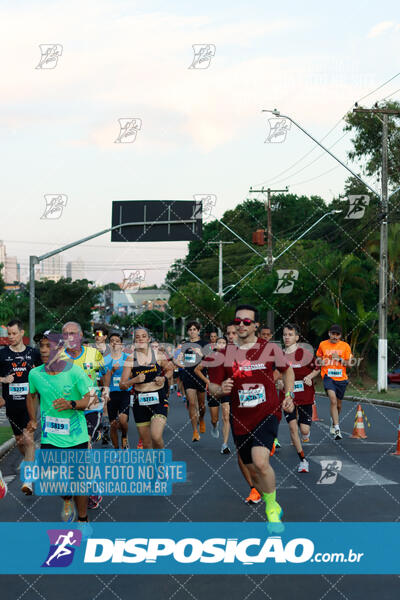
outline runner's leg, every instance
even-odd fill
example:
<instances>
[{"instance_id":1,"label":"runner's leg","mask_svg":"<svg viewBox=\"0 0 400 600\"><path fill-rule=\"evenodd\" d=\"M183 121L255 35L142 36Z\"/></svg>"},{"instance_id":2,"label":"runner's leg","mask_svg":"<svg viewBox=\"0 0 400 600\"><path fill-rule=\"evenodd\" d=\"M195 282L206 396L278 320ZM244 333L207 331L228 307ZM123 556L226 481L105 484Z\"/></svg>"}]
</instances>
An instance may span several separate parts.
<instances>
[{"instance_id":1,"label":"runner's leg","mask_svg":"<svg viewBox=\"0 0 400 600\"><path fill-rule=\"evenodd\" d=\"M164 447L163 433L164 431L167 419L164 415L157 414L152 417L150 425L150 429L152 444L153 449L163 449Z\"/></svg>"}]
</instances>

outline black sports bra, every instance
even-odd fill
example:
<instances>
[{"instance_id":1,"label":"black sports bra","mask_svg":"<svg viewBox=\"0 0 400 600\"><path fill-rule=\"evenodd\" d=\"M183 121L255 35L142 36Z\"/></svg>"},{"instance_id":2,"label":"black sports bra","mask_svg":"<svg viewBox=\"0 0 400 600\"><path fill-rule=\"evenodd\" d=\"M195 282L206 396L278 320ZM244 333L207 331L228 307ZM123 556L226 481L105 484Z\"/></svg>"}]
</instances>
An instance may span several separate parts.
<instances>
[{"instance_id":1,"label":"black sports bra","mask_svg":"<svg viewBox=\"0 0 400 600\"><path fill-rule=\"evenodd\" d=\"M133 356L133 365L131 371L132 375L131 376L132 378L136 377L139 373L144 373L146 377L144 383L152 382L154 379L162 374L162 367L157 363L155 355L153 350L151 347L151 363L146 365L140 365L137 359L137 354L134 349Z\"/></svg>"}]
</instances>

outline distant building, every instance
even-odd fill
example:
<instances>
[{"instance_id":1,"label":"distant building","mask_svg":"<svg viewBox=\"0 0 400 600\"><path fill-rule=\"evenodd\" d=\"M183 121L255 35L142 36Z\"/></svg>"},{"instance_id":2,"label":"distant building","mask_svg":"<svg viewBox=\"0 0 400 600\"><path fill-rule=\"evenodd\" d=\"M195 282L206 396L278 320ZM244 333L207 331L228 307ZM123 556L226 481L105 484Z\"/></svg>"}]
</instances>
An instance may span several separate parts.
<instances>
[{"instance_id":1,"label":"distant building","mask_svg":"<svg viewBox=\"0 0 400 600\"><path fill-rule=\"evenodd\" d=\"M141 289L135 292L127 290L123 291L111 291L112 301L112 309L115 314L125 315L128 314L137 314L146 310L158 310L162 312L166 310L170 296L170 293L168 289Z\"/></svg>"},{"instance_id":2,"label":"distant building","mask_svg":"<svg viewBox=\"0 0 400 600\"><path fill-rule=\"evenodd\" d=\"M19 281L20 277L18 268L17 257L11 256L7 256L6 249L4 242L0 240L0 262L3 266L1 272L3 279L6 284L12 284Z\"/></svg>"},{"instance_id":3,"label":"distant building","mask_svg":"<svg viewBox=\"0 0 400 600\"><path fill-rule=\"evenodd\" d=\"M66 266L66 274L67 278L71 278L73 282L80 279L85 279L85 265L83 260L80 258L76 260L68 262Z\"/></svg>"},{"instance_id":4,"label":"distant building","mask_svg":"<svg viewBox=\"0 0 400 600\"><path fill-rule=\"evenodd\" d=\"M41 271L39 279L44 280L48 280L59 281L63 276L63 261L60 253L46 259L41 262Z\"/></svg>"}]
</instances>

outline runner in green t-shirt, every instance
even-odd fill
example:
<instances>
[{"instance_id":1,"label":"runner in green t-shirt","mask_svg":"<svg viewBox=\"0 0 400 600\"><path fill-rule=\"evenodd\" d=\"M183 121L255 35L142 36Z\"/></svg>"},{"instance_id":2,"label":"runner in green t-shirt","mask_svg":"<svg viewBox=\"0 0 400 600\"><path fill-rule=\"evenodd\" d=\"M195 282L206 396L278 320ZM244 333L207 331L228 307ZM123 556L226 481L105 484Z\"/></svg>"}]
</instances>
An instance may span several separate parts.
<instances>
[{"instance_id":1,"label":"runner in green t-shirt","mask_svg":"<svg viewBox=\"0 0 400 600\"><path fill-rule=\"evenodd\" d=\"M31 370L29 374L29 392L27 400L27 408L30 419L27 428L32 431L36 430L38 425L36 418L38 401L40 405L41 449L83 449L88 447L89 438L84 411L90 400L90 390L93 386L91 379L77 366L63 360L60 356L62 338L60 334L46 332L40 340L39 344L41 355L44 365ZM64 521L73 521L76 516L74 504L71 497L63 497L64 504L61 516ZM87 521L87 497L74 496L79 521Z\"/></svg>"}]
</instances>

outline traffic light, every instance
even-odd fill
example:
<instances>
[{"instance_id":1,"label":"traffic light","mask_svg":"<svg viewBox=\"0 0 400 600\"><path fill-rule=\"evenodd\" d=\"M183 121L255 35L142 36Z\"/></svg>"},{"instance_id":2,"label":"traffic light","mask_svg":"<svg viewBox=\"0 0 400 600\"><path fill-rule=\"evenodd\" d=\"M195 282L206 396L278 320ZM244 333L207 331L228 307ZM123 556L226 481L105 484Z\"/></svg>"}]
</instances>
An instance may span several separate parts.
<instances>
[{"instance_id":1,"label":"traffic light","mask_svg":"<svg viewBox=\"0 0 400 600\"><path fill-rule=\"evenodd\" d=\"M263 229L257 229L256 231L252 233L252 240L253 244L262 246L265 245L265 230Z\"/></svg>"}]
</instances>

